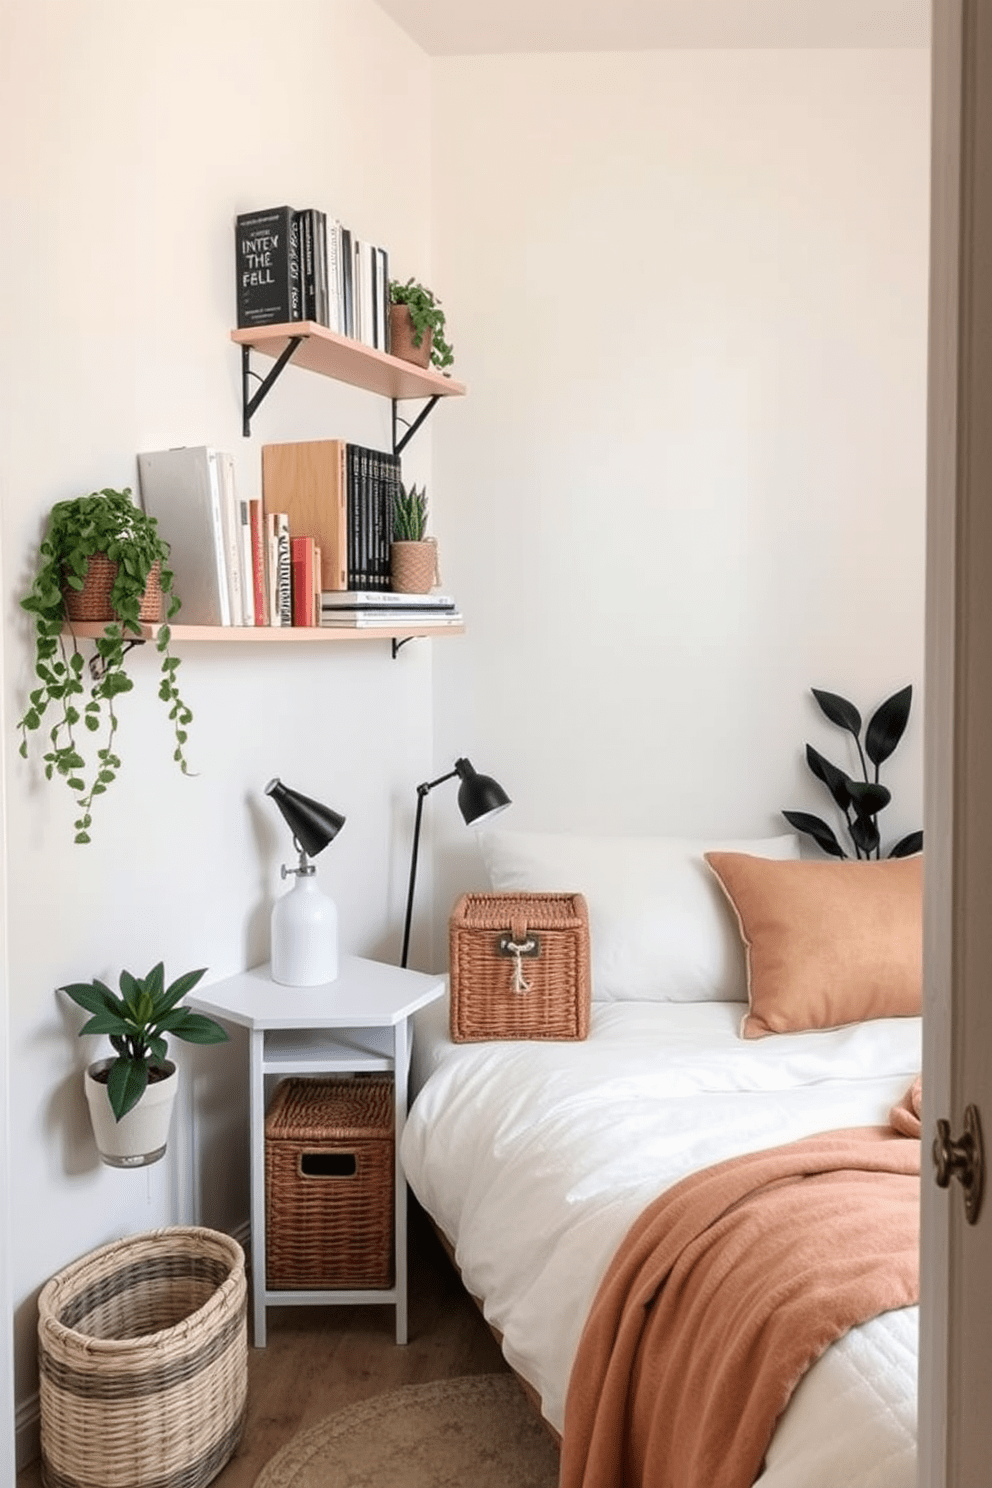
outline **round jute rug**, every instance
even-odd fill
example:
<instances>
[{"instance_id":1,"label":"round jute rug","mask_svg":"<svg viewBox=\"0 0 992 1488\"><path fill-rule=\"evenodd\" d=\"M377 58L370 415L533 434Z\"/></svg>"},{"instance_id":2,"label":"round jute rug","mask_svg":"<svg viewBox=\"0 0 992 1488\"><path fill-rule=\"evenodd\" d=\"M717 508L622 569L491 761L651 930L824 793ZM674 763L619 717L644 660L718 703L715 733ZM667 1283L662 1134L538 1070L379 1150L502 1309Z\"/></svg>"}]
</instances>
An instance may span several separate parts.
<instances>
[{"instance_id":1,"label":"round jute rug","mask_svg":"<svg viewBox=\"0 0 992 1488\"><path fill-rule=\"evenodd\" d=\"M256 1481L255 1488L468 1488L554 1488L558 1480L558 1450L512 1374L460 1377L401 1389L346 1408L297 1435L268 1463Z\"/></svg>"}]
</instances>

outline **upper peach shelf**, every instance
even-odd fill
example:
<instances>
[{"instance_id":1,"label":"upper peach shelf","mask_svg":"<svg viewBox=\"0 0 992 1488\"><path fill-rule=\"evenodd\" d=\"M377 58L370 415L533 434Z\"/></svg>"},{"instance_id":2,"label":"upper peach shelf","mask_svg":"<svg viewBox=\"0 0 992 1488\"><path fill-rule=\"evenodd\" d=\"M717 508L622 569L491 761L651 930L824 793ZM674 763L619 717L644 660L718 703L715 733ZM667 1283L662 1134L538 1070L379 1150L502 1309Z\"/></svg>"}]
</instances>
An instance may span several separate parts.
<instances>
[{"instance_id":1,"label":"upper peach shelf","mask_svg":"<svg viewBox=\"0 0 992 1488\"><path fill-rule=\"evenodd\" d=\"M392 399L457 396L466 394L465 385L430 368L422 368L338 334L315 322L303 321L232 330L232 341L277 361L298 337L298 343L289 356L294 365Z\"/></svg>"}]
</instances>

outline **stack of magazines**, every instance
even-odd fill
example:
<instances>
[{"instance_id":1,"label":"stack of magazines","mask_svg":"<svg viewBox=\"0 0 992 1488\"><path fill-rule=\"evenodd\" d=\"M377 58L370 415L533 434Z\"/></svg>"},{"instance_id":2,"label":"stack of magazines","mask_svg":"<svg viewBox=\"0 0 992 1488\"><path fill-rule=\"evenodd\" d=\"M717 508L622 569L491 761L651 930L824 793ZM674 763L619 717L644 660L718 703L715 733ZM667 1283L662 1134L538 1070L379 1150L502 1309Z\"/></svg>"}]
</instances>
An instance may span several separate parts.
<instances>
[{"instance_id":1,"label":"stack of magazines","mask_svg":"<svg viewBox=\"0 0 992 1488\"><path fill-rule=\"evenodd\" d=\"M463 616L450 595L438 593L414 594L389 591L325 591L321 595L321 626L357 628L406 624L441 628L463 624Z\"/></svg>"}]
</instances>

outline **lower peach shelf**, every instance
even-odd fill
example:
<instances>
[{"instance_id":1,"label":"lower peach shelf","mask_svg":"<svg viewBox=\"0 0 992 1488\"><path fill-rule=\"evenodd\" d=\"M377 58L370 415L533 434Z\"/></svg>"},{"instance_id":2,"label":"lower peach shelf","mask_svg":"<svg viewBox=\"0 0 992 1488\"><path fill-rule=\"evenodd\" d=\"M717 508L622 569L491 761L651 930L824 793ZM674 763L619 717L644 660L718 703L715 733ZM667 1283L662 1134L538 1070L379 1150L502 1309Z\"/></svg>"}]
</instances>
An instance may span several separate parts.
<instances>
[{"instance_id":1,"label":"lower peach shelf","mask_svg":"<svg viewBox=\"0 0 992 1488\"><path fill-rule=\"evenodd\" d=\"M424 626L395 624L370 627L270 627L200 626L176 624L171 626L171 637L174 642L269 643L285 644L302 642L323 643L444 637L464 633L464 625ZM71 628L72 633L81 638L98 637L104 633L103 622L76 622ZM141 625L141 640L155 640L163 626L157 624Z\"/></svg>"}]
</instances>

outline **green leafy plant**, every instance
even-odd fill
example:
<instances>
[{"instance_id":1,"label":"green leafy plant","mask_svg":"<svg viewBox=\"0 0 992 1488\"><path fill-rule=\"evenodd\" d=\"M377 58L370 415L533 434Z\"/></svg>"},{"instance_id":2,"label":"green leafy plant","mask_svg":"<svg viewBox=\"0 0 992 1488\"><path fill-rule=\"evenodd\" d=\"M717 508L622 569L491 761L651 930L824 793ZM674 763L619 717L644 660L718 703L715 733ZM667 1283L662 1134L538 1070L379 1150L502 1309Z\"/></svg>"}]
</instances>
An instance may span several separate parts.
<instances>
[{"instance_id":1,"label":"green leafy plant","mask_svg":"<svg viewBox=\"0 0 992 1488\"><path fill-rule=\"evenodd\" d=\"M80 1030L80 1035L107 1034L116 1054L107 1071L108 1097L117 1122L136 1105L148 1086L150 1074L160 1069L167 1053L166 1033L195 1044L212 1044L226 1041L228 1036L220 1024L180 1005L180 1000L203 978L206 967L185 973L166 988L163 963L159 961L143 979L123 970L119 977L120 997L100 980L66 985L61 990L74 1002L92 1015Z\"/></svg>"},{"instance_id":2,"label":"green leafy plant","mask_svg":"<svg viewBox=\"0 0 992 1488\"><path fill-rule=\"evenodd\" d=\"M913 689L908 685L882 703L867 722L862 743L862 717L853 703L836 694L815 688L811 691L826 719L853 736L863 779L855 779L825 758L811 744L806 744L806 761L813 775L825 785L842 814L857 859L878 859L882 856L878 815L891 801L891 792L879 782L880 767L891 756L902 737L908 721ZM811 837L826 854L843 859L849 857L831 827L817 816L805 812L788 810L782 813L793 828ZM891 858L910 856L923 850L923 832L918 830L899 839L885 855Z\"/></svg>"},{"instance_id":3,"label":"green leafy plant","mask_svg":"<svg viewBox=\"0 0 992 1488\"><path fill-rule=\"evenodd\" d=\"M425 332L432 331L431 363L441 371L453 364L454 357L453 350L445 335L446 316L440 301L433 292L411 278L404 283L394 280L390 280L390 303L408 305L413 329L413 344L420 348Z\"/></svg>"},{"instance_id":4,"label":"green leafy plant","mask_svg":"<svg viewBox=\"0 0 992 1488\"><path fill-rule=\"evenodd\" d=\"M393 512L393 541L423 541L426 532L428 501L425 485L419 491L415 484L408 489L401 483L399 489L394 495Z\"/></svg>"},{"instance_id":5,"label":"green leafy plant","mask_svg":"<svg viewBox=\"0 0 992 1488\"><path fill-rule=\"evenodd\" d=\"M169 546L158 534L156 521L133 503L130 490L105 490L55 504L50 514L32 587L20 603L35 619L35 672L40 684L30 692L28 706L18 724L21 734L20 755L28 757L28 734L41 729L50 706L58 715L48 734L48 749L43 756L46 778L61 777L76 796L79 815L75 823L75 843L89 843L93 802L116 778L122 763L114 748L118 724L115 700L134 686L124 667L125 655L141 634L139 612L149 575L159 563L161 589L168 600L167 621L178 611L180 601L173 591L173 575L168 566ZM84 682L84 661L72 628L67 646L64 587L82 591L90 558L102 555L118 566L110 598L117 619L105 625L90 663L91 683ZM155 643L162 656L159 696L168 708L174 736L173 757L184 774L190 774L184 752L191 713L179 694L176 678L180 660L170 655L170 629L167 623L159 628ZM88 764L83 752L85 735L101 735L102 739Z\"/></svg>"}]
</instances>

